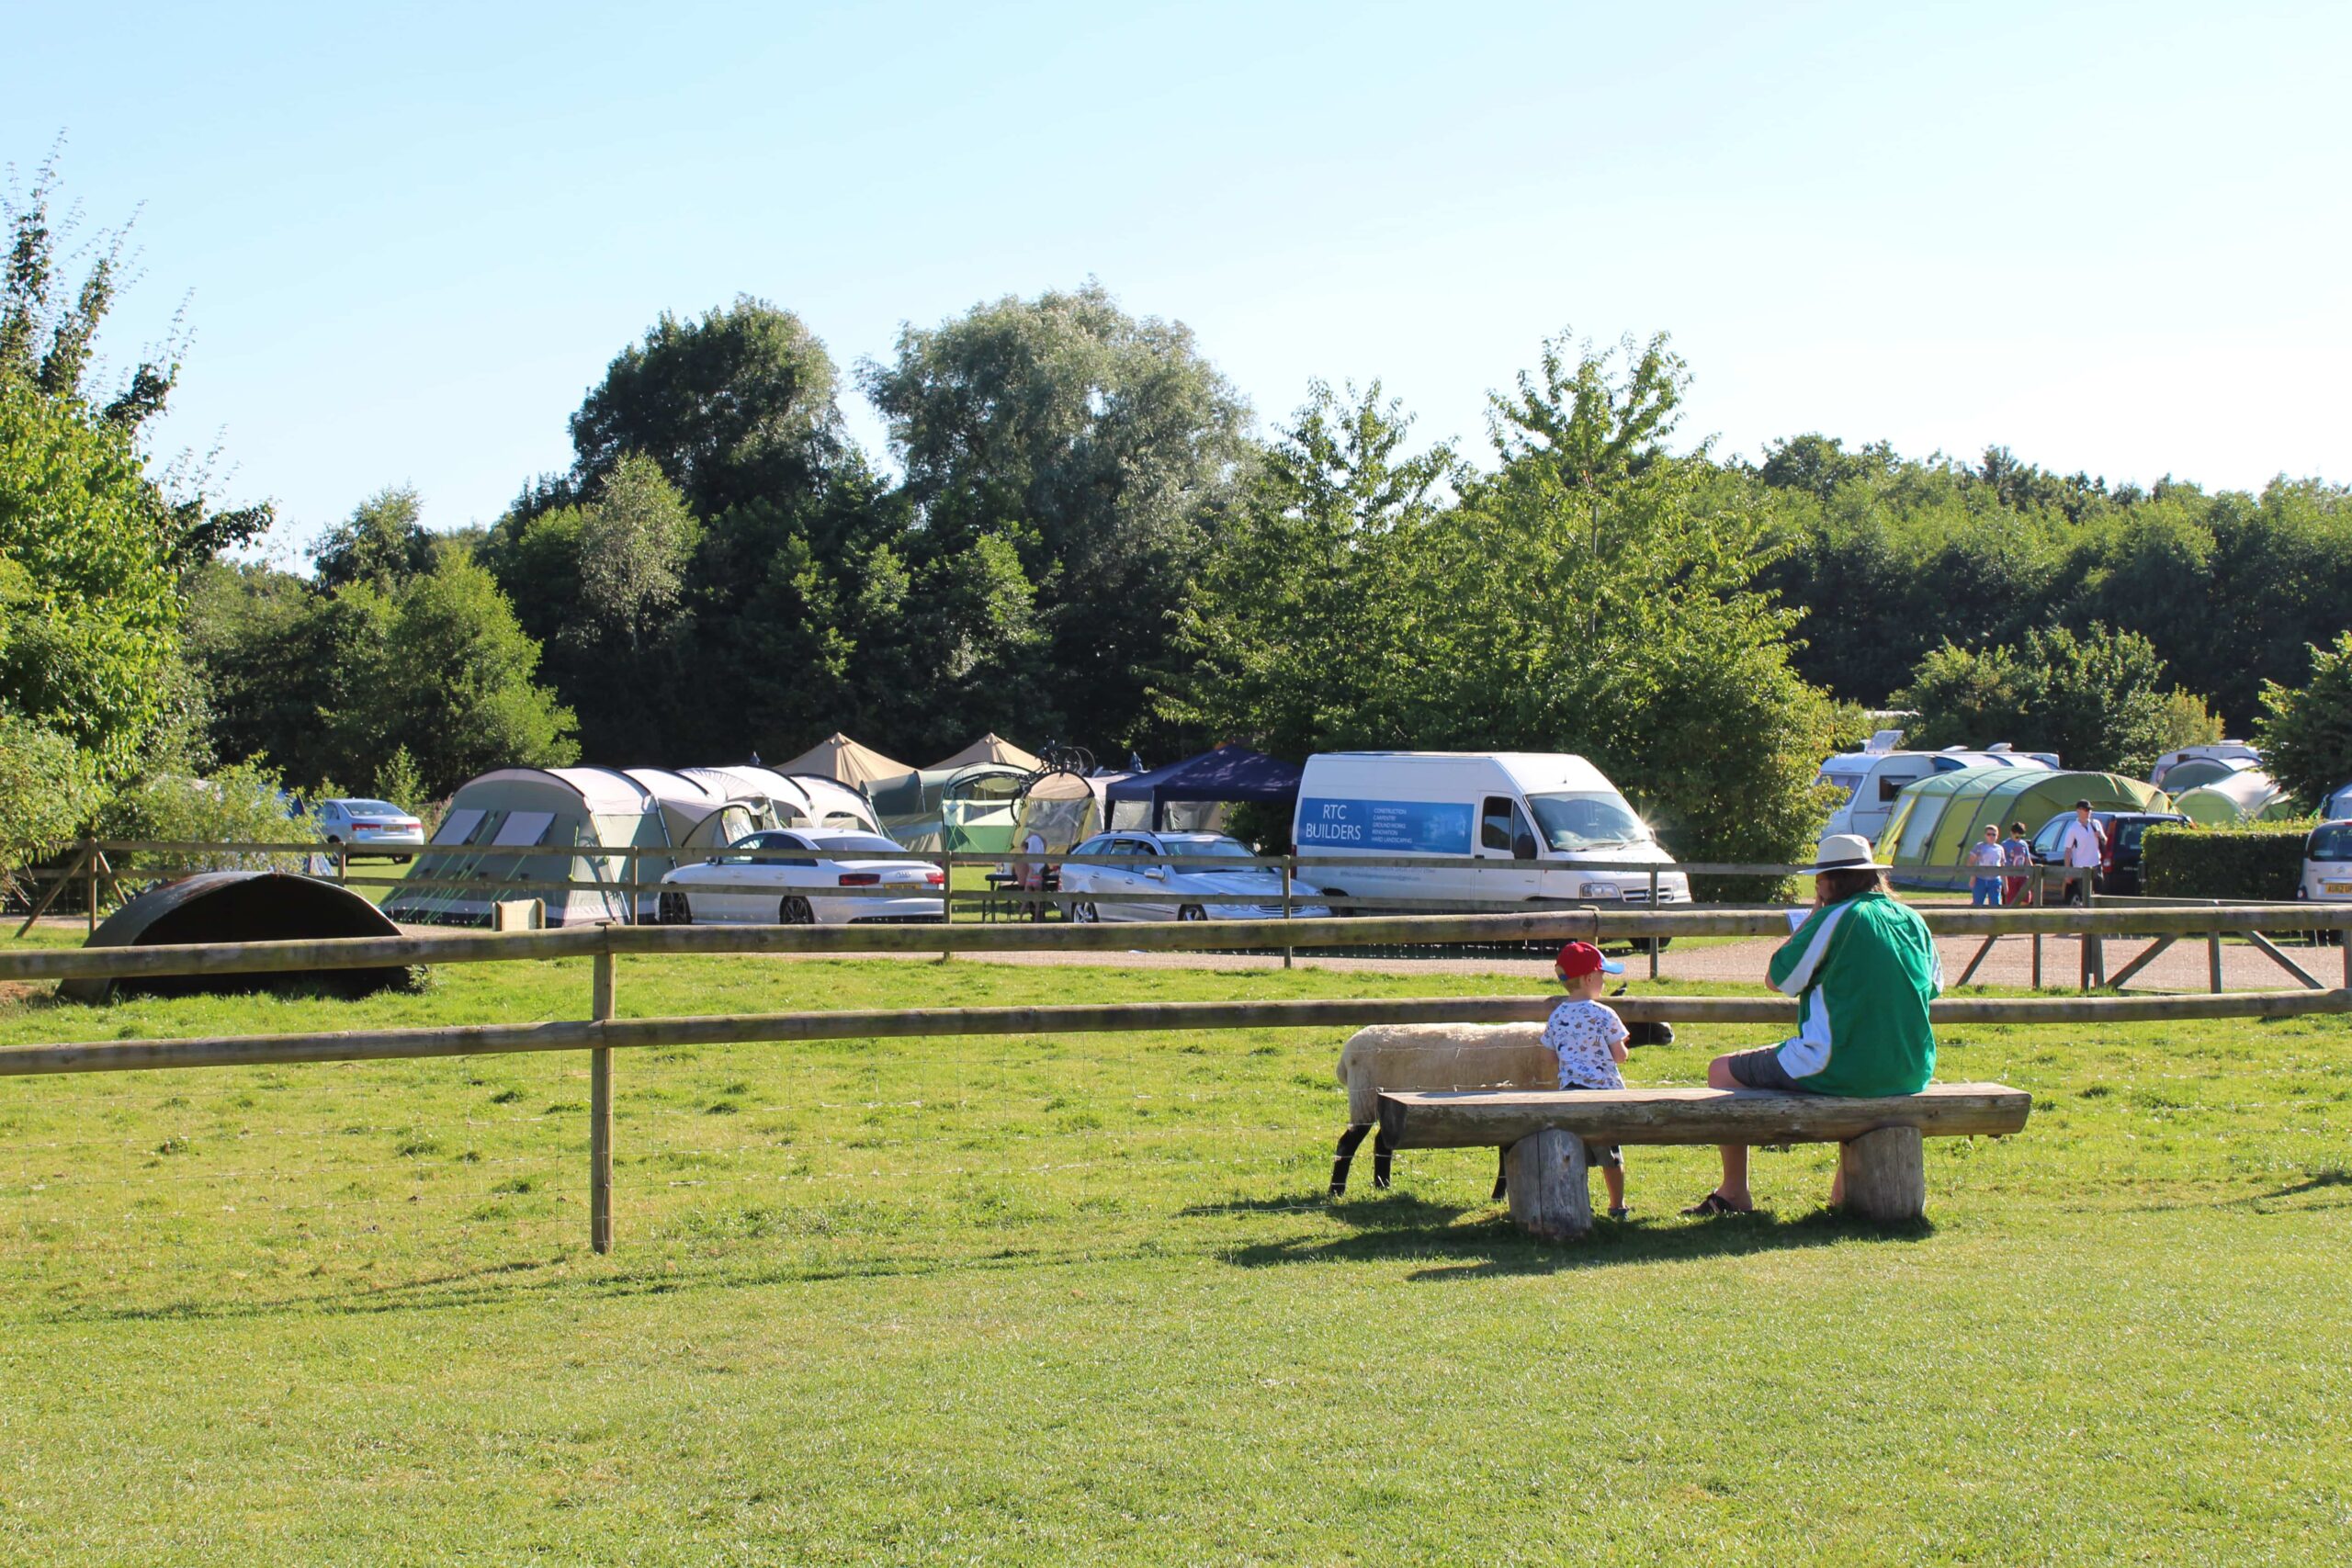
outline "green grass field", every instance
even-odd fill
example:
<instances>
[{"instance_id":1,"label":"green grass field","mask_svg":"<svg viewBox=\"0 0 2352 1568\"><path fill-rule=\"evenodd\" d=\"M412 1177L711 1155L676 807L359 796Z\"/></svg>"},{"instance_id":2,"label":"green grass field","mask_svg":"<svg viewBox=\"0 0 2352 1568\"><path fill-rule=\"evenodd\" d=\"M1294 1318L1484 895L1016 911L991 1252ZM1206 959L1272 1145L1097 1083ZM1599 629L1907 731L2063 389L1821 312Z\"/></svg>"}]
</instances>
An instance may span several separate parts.
<instances>
[{"instance_id":1,"label":"green grass field","mask_svg":"<svg viewBox=\"0 0 2352 1568\"><path fill-rule=\"evenodd\" d=\"M1491 1155L1407 1156L1395 1191L1321 1199L1341 1111L1332 1031L841 1043L624 1054L617 1067L617 1252L585 1249L585 1061L576 1055L0 1080L0 1560L30 1563L1725 1562L2343 1562L2352 1532L2352 1299L2342 1281L2352 1242L2352 1027L2327 1021L1951 1031L1940 1077L2004 1078L2036 1094L2033 1125L2016 1140L1928 1142L1931 1228L1885 1236L1822 1215L1828 1150L1758 1156L1762 1219L1701 1223L1670 1216L1713 1179L1705 1151L1631 1150L1634 1220L1571 1250L1524 1242L1486 1201ZM623 1014L789 1008L1505 989L1479 978L718 959L622 962ZM450 967L417 994L366 1000L187 1000L80 1010L31 994L0 1005L0 1043L581 1015L583 964ZM1636 1081L1688 1082L1753 1032L1690 1029L1677 1047L1635 1053Z\"/></svg>"}]
</instances>

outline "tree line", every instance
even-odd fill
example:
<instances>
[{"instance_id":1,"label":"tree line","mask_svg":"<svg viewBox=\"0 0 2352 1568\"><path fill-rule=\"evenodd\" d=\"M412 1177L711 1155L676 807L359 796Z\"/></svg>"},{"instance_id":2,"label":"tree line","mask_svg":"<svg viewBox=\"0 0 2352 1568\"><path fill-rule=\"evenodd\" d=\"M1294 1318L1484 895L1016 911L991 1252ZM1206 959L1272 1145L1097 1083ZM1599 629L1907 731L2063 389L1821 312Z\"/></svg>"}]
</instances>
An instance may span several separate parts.
<instances>
[{"instance_id":1,"label":"tree line","mask_svg":"<svg viewBox=\"0 0 2352 1568\"><path fill-rule=\"evenodd\" d=\"M1804 850L1822 815L1814 770L1887 705L1918 709L1914 738L2059 750L2070 764L2141 770L2163 749L2243 728L2307 683L2352 616L2352 504L2344 487L2280 479L2255 496L2165 480L2146 491L2043 472L1996 448L1972 464L1799 435L1747 463L1676 437L1690 373L1663 336L1600 346L1556 337L1491 405L1482 444L1415 443L1409 414L1380 389L1311 386L1305 404L1267 431L1182 324L1129 314L1100 286L984 302L844 371L795 314L749 297L691 318L665 315L618 354L571 417L571 466L531 479L489 525L432 534L413 492L379 491L322 536L302 573L233 559L271 516L207 501L200 477L153 466L139 434L179 374L168 360L99 389L80 375L112 284L104 264L72 288L60 276L44 184L9 218L14 248L0 318L0 775L77 779L66 814L87 818L137 781L254 762L298 790L351 787L428 798L498 764L665 763L787 755L836 728L918 761L991 728L1161 760L1228 738L1289 755L1347 745L1566 750L1593 757L1691 858L1786 859ZM842 418L852 394L882 414L888 452L862 451Z\"/></svg>"}]
</instances>

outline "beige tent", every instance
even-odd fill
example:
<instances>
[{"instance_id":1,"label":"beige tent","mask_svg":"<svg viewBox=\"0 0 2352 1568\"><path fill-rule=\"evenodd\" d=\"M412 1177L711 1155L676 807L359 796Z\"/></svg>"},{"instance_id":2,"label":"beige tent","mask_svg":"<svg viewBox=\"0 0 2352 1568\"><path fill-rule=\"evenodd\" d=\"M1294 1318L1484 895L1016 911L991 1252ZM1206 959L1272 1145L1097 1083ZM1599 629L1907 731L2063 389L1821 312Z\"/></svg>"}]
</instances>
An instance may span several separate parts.
<instances>
[{"instance_id":1,"label":"beige tent","mask_svg":"<svg viewBox=\"0 0 2352 1568\"><path fill-rule=\"evenodd\" d=\"M990 731L956 752L930 765L924 772L945 772L978 763L993 763L1012 766L1026 772L1035 772L1043 765L1039 758Z\"/></svg>"},{"instance_id":2,"label":"beige tent","mask_svg":"<svg viewBox=\"0 0 2352 1568\"><path fill-rule=\"evenodd\" d=\"M828 776L853 786L868 787L881 782L901 778L916 770L885 756L838 732L790 761L773 766L780 773L811 773Z\"/></svg>"}]
</instances>

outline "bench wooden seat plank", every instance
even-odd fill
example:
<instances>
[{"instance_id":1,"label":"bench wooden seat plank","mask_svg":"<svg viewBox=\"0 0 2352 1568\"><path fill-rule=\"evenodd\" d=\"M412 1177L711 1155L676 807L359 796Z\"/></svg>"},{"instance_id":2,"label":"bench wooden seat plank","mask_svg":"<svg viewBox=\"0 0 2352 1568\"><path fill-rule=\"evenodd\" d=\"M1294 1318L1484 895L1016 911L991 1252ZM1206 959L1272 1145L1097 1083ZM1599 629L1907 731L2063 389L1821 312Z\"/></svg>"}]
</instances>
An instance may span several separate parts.
<instances>
[{"instance_id":1,"label":"bench wooden seat plank","mask_svg":"<svg viewBox=\"0 0 2352 1568\"><path fill-rule=\"evenodd\" d=\"M1846 1142L1879 1127L1909 1126L1927 1135L2002 1135L2023 1130L2030 1109L2030 1094L1997 1083L1932 1084L1916 1096L1847 1098L1760 1090L1673 1087L1608 1091L1387 1091L1377 1100L1381 1131L1396 1149L1508 1145L1545 1128L1566 1132L1600 1143L1675 1145L1741 1143Z\"/></svg>"},{"instance_id":2,"label":"bench wooden seat plank","mask_svg":"<svg viewBox=\"0 0 2352 1568\"><path fill-rule=\"evenodd\" d=\"M1838 1143L1846 1212L1883 1224L1914 1221L1925 1214L1924 1135L2005 1135L2023 1130L2030 1111L2030 1095L1997 1083L1936 1084L1913 1096L1848 1098L1746 1089L1646 1089L1618 1091L1396 1091L1378 1096L1382 1136L1396 1148L1498 1146L1505 1150L1506 1184L1513 1220L1540 1237L1572 1240L1591 1229L1588 1143L1674 1145Z\"/></svg>"}]
</instances>

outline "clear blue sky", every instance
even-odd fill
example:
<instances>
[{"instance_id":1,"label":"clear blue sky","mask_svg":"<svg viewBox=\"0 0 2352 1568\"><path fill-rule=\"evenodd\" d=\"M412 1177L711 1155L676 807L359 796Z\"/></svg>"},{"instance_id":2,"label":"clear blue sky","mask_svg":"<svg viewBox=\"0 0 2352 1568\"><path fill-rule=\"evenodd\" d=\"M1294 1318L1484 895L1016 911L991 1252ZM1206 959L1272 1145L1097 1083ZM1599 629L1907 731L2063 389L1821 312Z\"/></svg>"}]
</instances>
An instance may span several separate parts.
<instances>
[{"instance_id":1,"label":"clear blue sky","mask_svg":"<svg viewBox=\"0 0 2352 1568\"><path fill-rule=\"evenodd\" d=\"M236 498L278 501L286 549L387 482L414 483L437 526L492 518L527 477L568 461L565 418L616 351L666 309L693 313L747 291L799 312L843 365L888 352L900 322L933 323L983 299L1101 278L1130 310L1182 320L1268 423L1298 405L1309 378L1382 379L1419 416L1419 434L1481 440L1485 392L1507 384L1548 332L1671 333L1697 376L1685 432L1741 454L1803 430L1972 455L1992 441L2064 471L2256 487L2276 472L2352 479L2352 182L2340 72L2352 52L2352 6L2117 5L1283 6L45 6L17 14L0 101L0 152L24 178L62 130L64 185L95 222L138 217L143 274L110 339L121 364L186 301L196 337L164 446L223 449ZM879 425L852 395L852 426L878 448Z\"/></svg>"}]
</instances>

